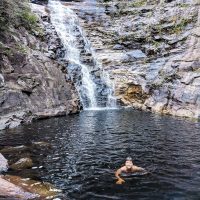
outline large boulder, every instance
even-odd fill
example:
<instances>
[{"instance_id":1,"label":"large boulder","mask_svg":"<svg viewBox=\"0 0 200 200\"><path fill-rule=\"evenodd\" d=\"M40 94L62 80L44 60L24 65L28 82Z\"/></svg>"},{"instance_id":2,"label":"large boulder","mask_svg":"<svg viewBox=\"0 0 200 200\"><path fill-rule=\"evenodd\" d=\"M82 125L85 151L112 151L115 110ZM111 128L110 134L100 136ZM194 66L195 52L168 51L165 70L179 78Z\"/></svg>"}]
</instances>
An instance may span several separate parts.
<instances>
[{"instance_id":1,"label":"large boulder","mask_svg":"<svg viewBox=\"0 0 200 200\"><path fill-rule=\"evenodd\" d=\"M8 181L4 179L3 175L1 178L0 176L0 197L4 198L3 199L22 200L30 199L34 199L38 197L39 197L39 195L33 194L29 192L24 191L23 189Z\"/></svg>"},{"instance_id":2,"label":"large boulder","mask_svg":"<svg viewBox=\"0 0 200 200\"><path fill-rule=\"evenodd\" d=\"M55 198L57 194L61 192L61 190L55 189L51 184L44 182L43 183L38 181L32 180L28 178L24 179L17 176L5 175L7 176L0 176L0 198L7 199L17 200L38 199L53 199Z\"/></svg>"},{"instance_id":3,"label":"large boulder","mask_svg":"<svg viewBox=\"0 0 200 200\"><path fill-rule=\"evenodd\" d=\"M51 183L37 181L26 178L28 179L26 179L20 178L22 177L14 176L7 175L3 177L5 178L4 179L12 183L18 187L22 188L23 190L32 194L36 194L38 196L42 199L53 199L61 190L56 189L53 185L49 184Z\"/></svg>"},{"instance_id":4,"label":"large boulder","mask_svg":"<svg viewBox=\"0 0 200 200\"><path fill-rule=\"evenodd\" d=\"M29 168L31 168L33 165L32 159L28 158L22 158L15 163L10 166L11 169L15 170L19 170Z\"/></svg>"}]
</instances>

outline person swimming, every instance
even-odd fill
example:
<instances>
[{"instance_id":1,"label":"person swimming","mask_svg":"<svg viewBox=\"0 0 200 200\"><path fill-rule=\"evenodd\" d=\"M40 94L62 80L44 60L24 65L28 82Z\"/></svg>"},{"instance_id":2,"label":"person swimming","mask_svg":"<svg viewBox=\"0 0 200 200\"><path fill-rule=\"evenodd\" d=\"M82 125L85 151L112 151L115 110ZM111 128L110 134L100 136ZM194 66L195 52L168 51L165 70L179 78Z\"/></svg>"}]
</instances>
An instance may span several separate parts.
<instances>
[{"instance_id":1,"label":"person swimming","mask_svg":"<svg viewBox=\"0 0 200 200\"><path fill-rule=\"evenodd\" d=\"M147 173L147 171L143 168L137 166L133 164L132 159L131 157L127 157L126 159L125 166L122 167L115 172L115 177L119 180L117 180L116 184L123 184L125 182L124 179L123 179L119 176L123 173L127 173L126 174L130 173L131 174L137 172L143 172Z\"/></svg>"}]
</instances>

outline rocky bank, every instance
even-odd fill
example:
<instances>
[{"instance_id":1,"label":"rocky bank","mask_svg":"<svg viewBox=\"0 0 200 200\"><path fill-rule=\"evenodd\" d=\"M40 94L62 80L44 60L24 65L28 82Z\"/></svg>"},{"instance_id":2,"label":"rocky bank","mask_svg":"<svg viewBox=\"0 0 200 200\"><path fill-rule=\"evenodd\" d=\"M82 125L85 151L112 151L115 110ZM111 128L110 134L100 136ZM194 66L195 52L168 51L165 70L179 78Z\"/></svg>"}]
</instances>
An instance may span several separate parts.
<instances>
[{"instance_id":1,"label":"rocky bank","mask_svg":"<svg viewBox=\"0 0 200 200\"><path fill-rule=\"evenodd\" d=\"M123 1L106 1L64 3L76 12L96 54L98 61L102 63L103 69L110 73L110 77L115 84L115 94L121 104L155 112L179 116L200 119L200 113L200 37L199 32L200 14L199 1L191 0L185 0L155 1L151 0Z\"/></svg>"},{"instance_id":2,"label":"rocky bank","mask_svg":"<svg viewBox=\"0 0 200 200\"><path fill-rule=\"evenodd\" d=\"M94 55L96 60L109 75L115 86L115 94L120 104L154 112L198 119L200 118L200 55L199 51L200 45L200 15L199 0L184 0L156 1L151 0L123 1L102 1L83 1L63 2L63 5L73 9L78 16L85 35L89 39L94 54L82 55L82 60L88 64L94 63ZM33 15L29 8L24 8L25 0L18 4L16 0L11 2L7 0L3 0L0 4L0 23L1 27L0 34L0 129L11 128L15 127L22 123L29 122L36 119L69 114L79 112L79 98L73 83L67 78L66 62L61 59L65 53L59 38L50 20L48 7L31 4L32 9L37 16ZM95 68L92 72L93 79L101 86L100 70ZM10 8L14 8L12 14L8 14ZM105 89L99 87L99 93ZM46 1L34 1L37 2L46 3ZM11 16L16 12L16 16Z\"/></svg>"},{"instance_id":3,"label":"rocky bank","mask_svg":"<svg viewBox=\"0 0 200 200\"><path fill-rule=\"evenodd\" d=\"M36 14L32 13L26 1L19 2L3 0L0 4L0 22L1 26L0 35L0 129L11 128L15 127L22 123L29 122L35 119L64 115L71 113L75 113L79 111L79 98L72 82L66 79L67 70L64 63L59 60L60 55L64 53L61 42L57 35L53 26L51 25L49 17L44 7L39 7L36 5L30 5ZM10 13L12 9L12 15Z\"/></svg>"},{"instance_id":4,"label":"rocky bank","mask_svg":"<svg viewBox=\"0 0 200 200\"><path fill-rule=\"evenodd\" d=\"M20 152L25 151L29 148L45 148L45 149L49 148L50 144L43 142L38 142L31 144L34 146L28 146L4 147L4 148L0 150L1 153L2 151L6 156L6 157L10 158L10 156L14 156L17 160L18 156L20 159L16 162L15 162L11 159L8 160L0 153L0 199L5 199L10 200L19 199L23 200L30 199L56 199L57 196L61 194L61 190L57 189L51 184L47 182L42 181L36 177L35 176L36 180L30 179L28 173L26 177L22 177L14 175L9 175L11 174L15 171L19 176L21 170L27 170L31 168L32 168L34 160L33 162L30 157L25 159L21 153ZM4 174L7 173L6 175Z\"/></svg>"}]
</instances>

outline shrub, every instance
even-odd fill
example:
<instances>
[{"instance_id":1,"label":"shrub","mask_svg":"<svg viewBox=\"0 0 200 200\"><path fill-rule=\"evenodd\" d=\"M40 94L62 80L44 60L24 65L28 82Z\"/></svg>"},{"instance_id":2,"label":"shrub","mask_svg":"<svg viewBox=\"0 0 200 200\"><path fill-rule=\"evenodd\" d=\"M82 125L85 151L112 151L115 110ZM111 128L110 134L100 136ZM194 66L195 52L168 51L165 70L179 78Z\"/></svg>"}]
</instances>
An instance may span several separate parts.
<instances>
[{"instance_id":1,"label":"shrub","mask_svg":"<svg viewBox=\"0 0 200 200\"><path fill-rule=\"evenodd\" d=\"M38 19L36 15L32 14L30 10L25 10L21 11L19 15L20 19L20 22L21 20L23 26L27 29L30 30L36 27L37 25L37 23Z\"/></svg>"},{"instance_id":2,"label":"shrub","mask_svg":"<svg viewBox=\"0 0 200 200\"><path fill-rule=\"evenodd\" d=\"M16 28L20 26L24 26L27 30L30 30L35 28L37 24L37 17L32 13L27 0L20 0L22 1L16 0L1 0L0 3L0 31L4 31L9 29L10 26L12 26Z\"/></svg>"},{"instance_id":3,"label":"shrub","mask_svg":"<svg viewBox=\"0 0 200 200\"><path fill-rule=\"evenodd\" d=\"M131 7L141 7L145 5L146 5L147 1L145 0L140 0L132 2Z\"/></svg>"}]
</instances>

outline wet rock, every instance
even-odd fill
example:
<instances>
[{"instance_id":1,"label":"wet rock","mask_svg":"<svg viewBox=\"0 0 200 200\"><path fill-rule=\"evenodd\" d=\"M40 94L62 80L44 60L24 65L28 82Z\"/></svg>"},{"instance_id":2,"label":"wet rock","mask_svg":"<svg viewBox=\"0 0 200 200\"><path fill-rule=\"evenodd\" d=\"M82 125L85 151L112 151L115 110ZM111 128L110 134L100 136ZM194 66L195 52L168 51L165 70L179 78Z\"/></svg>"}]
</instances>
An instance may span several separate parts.
<instances>
[{"instance_id":1,"label":"wet rock","mask_svg":"<svg viewBox=\"0 0 200 200\"><path fill-rule=\"evenodd\" d=\"M15 163L10 166L11 169L15 170L19 170L29 168L31 168L33 165L32 159L28 158L22 158Z\"/></svg>"},{"instance_id":2,"label":"wet rock","mask_svg":"<svg viewBox=\"0 0 200 200\"><path fill-rule=\"evenodd\" d=\"M4 86L5 84L4 76L0 73L0 88Z\"/></svg>"},{"instance_id":3,"label":"wet rock","mask_svg":"<svg viewBox=\"0 0 200 200\"><path fill-rule=\"evenodd\" d=\"M46 109L41 112L36 112L35 115L37 119L44 119L57 116L63 116L67 114L68 112L66 111L68 111L66 107L67 106L61 106L61 107L54 109Z\"/></svg>"},{"instance_id":4,"label":"wet rock","mask_svg":"<svg viewBox=\"0 0 200 200\"><path fill-rule=\"evenodd\" d=\"M51 147L51 144L47 142L33 142L33 144L32 142L33 146L37 147L41 147L44 148L42 147L49 148Z\"/></svg>"},{"instance_id":5,"label":"wet rock","mask_svg":"<svg viewBox=\"0 0 200 200\"><path fill-rule=\"evenodd\" d=\"M21 145L22 146L10 147L4 147L4 148L0 150L1 153L13 153L21 151L24 151L28 149L28 147L27 146Z\"/></svg>"},{"instance_id":6,"label":"wet rock","mask_svg":"<svg viewBox=\"0 0 200 200\"><path fill-rule=\"evenodd\" d=\"M17 200L22 199L20 200L34 199L38 197L39 197L39 195L33 194L29 192L25 191L20 187L19 187L12 183L4 179L5 178L4 176L0 176L0 196L4 198L2 199L10 199L15 200L15 199Z\"/></svg>"},{"instance_id":7,"label":"wet rock","mask_svg":"<svg viewBox=\"0 0 200 200\"><path fill-rule=\"evenodd\" d=\"M55 188L49 183L43 182L43 183L41 182L29 179L28 178L24 179L17 176L13 176L8 175L4 176L4 179L23 189L23 190L32 194L36 194L39 197L43 199L48 198L48 199L52 199L62 190L59 190Z\"/></svg>"},{"instance_id":8,"label":"wet rock","mask_svg":"<svg viewBox=\"0 0 200 200\"><path fill-rule=\"evenodd\" d=\"M7 171L8 167L8 162L6 158L0 153L0 173L4 171Z\"/></svg>"}]
</instances>

